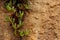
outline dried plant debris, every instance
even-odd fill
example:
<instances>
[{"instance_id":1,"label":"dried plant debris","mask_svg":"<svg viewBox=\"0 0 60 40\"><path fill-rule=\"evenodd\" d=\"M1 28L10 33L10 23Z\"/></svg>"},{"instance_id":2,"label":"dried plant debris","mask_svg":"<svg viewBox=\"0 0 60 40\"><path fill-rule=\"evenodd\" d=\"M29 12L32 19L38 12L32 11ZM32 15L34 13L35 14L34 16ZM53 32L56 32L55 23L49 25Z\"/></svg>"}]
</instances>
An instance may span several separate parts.
<instances>
[{"instance_id":1,"label":"dried plant debris","mask_svg":"<svg viewBox=\"0 0 60 40\"><path fill-rule=\"evenodd\" d=\"M24 25L23 20L25 14L24 10L25 11L29 10L28 0L7 0L5 3L5 7L8 11L13 12L12 16L6 16L6 21L10 22L10 23L14 30L14 34L17 35L21 36L19 37L23 36L27 36L29 33L29 31L27 30L23 30L19 29L23 26L23 23Z\"/></svg>"}]
</instances>

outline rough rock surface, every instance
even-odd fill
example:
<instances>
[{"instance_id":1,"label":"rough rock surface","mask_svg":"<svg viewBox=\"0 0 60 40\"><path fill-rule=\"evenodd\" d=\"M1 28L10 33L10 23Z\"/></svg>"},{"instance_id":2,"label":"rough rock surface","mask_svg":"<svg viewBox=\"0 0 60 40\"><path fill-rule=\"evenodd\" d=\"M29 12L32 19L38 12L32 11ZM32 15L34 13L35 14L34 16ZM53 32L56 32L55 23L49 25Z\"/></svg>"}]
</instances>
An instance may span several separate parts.
<instances>
[{"instance_id":1,"label":"rough rock surface","mask_svg":"<svg viewBox=\"0 0 60 40\"><path fill-rule=\"evenodd\" d=\"M60 40L60 0L29 0L30 4L30 8L31 10L30 11L26 13L24 20L24 26L22 26L26 29L29 29L30 30L30 34L26 37L25 37L21 40ZM7 24L9 23L6 24L5 20L5 16L4 16L6 13L6 11L4 11L3 12L2 7L0 7L0 40L14 40L15 36L13 35L12 30L9 29L11 29ZM18 38L15 40L20 40ZM7 14L8 14L8 13L7 12Z\"/></svg>"},{"instance_id":2,"label":"rough rock surface","mask_svg":"<svg viewBox=\"0 0 60 40\"><path fill-rule=\"evenodd\" d=\"M31 35L30 33L29 37L28 37L24 40L60 40L60 0L30 0L30 4L31 8L30 14L29 12L25 18L25 23L26 21L25 26L26 28L30 28L31 30Z\"/></svg>"}]
</instances>

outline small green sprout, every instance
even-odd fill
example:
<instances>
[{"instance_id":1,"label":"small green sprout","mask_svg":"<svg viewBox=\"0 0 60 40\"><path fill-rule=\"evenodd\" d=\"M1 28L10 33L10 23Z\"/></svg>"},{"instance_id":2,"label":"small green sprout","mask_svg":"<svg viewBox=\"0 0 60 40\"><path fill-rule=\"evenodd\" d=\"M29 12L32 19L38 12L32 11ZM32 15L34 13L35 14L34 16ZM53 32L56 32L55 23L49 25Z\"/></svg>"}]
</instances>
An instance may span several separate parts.
<instances>
[{"instance_id":1,"label":"small green sprout","mask_svg":"<svg viewBox=\"0 0 60 40\"><path fill-rule=\"evenodd\" d=\"M29 5L28 4L24 4L25 9L29 9Z\"/></svg>"},{"instance_id":2,"label":"small green sprout","mask_svg":"<svg viewBox=\"0 0 60 40\"><path fill-rule=\"evenodd\" d=\"M25 30L24 33L26 37L29 33L29 30Z\"/></svg>"},{"instance_id":3,"label":"small green sprout","mask_svg":"<svg viewBox=\"0 0 60 40\"><path fill-rule=\"evenodd\" d=\"M19 29L19 34L20 36L24 36L24 31L20 31Z\"/></svg>"},{"instance_id":4,"label":"small green sprout","mask_svg":"<svg viewBox=\"0 0 60 40\"><path fill-rule=\"evenodd\" d=\"M20 19L19 24L21 27L23 24L23 23Z\"/></svg>"},{"instance_id":5,"label":"small green sprout","mask_svg":"<svg viewBox=\"0 0 60 40\"><path fill-rule=\"evenodd\" d=\"M11 5L12 7L11 2L11 1L8 3L9 2L5 3L5 8L9 11L11 11Z\"/></svg>"},{"instance_id":6,"label":"small green sprout","mask_svg":"<svg viewBox=\"0 0 60 40\"><path fill-rule=\"evenodd\" d=\"M6 9L9 11L11 11L11 7L8 5L6 5Z\"/></svg>"},{"instance_id":7,"label":"small green sprout","mask_svg":"<svg viewBox=\"0 0 60 40\"><path fill-rule=\"evenodd\" d=\"M12 23L12 27L16 30L17 29L16 24L15 22L13 25Z\"/></svg>"},{"instance_id":8,"label":"small green sprout","mask_svg":"<svg viewBox=\"0 0 60 40\"><path fill-rule=\"evenodd\" d=\"M18 28L22 27L23 23L20 19L18 26L17 24L17 28Z\"/></svg>"},{"instance_id":9,"label":"small green sprout","mask_svg":"<svg viewBox=\"0 0 60 40\"><path fill-rule=\"evenodd\" d=\"M21 20L23 18L24 12L23 11L19 11L20 16L19 16Z\"/></svg>"},{"instance_id":10,"label":"small green sprout","mask_svg":"<svg viewBox=\"0 0 60 40\"><path fill-rule=\"evenodd\" d=\"M15 22L15 18L11 18L12 23L14 23Z\"/></svg>"},{"instance_id":11,"label":"small green sprout","mask_svg":"<svg viewBox=\"0 0 60 40\"><path fill-rule=\"evenodd\" d=\"M5 16L7 17L5 18L8 23L10 21L10 17L9 16Z\"/></svg>"},{"instance_id":12,"label":"small green sprout","mask_svg":"<svg viewBox=\"0 0 60 40\"><path fill-rule=\"evenodd\" d=\"M23 30L20 31L19 29L19 35L22 36L26 36L30 33L29 32L28 30L21 31Z\"/></svg>"},{"instance_id":13,"label":"small green sprout","mask_svg":"<svg viewBox=\"0 0 60 40\"><path fill-rule=\"evenodd\" d=\"M16 12L16 8L15 10L14 5L11 9L11 11Z\"/></svg>"}]
</instances>

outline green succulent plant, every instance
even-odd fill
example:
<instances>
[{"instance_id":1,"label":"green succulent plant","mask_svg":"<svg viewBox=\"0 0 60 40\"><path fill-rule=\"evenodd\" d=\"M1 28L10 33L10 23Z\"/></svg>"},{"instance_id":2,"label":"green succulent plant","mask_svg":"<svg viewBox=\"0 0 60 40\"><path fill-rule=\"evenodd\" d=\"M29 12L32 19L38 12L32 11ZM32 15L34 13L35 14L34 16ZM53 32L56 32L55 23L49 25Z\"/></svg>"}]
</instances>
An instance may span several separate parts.
<instances>
[{"instance_id":1,"label":"green succulent plant","mask_svg":"<svg viewBox=\"0 0 60 40\"><path fill-rule=\"evenodd\" d=\"M29 9L29 5L28 4L24 4L25 9Z\"/></svg>"},{"instance_id":2,"label":"green succulent plant","mask_svg":"<svg viewBox=\"0 0 60 40\"><path fill-rule=\"evenodd\" d=\"M27 0L25 1L25 0L22 0L19 2L19 0L9 0L5 3L5 7L6 9L11 12L12 11L14 14L13 18L12 16L6 16L6 21L10 22L12 26L12 28L14 29L14 34L16 35L18 32L19 36L27 36L29 34L29 31L28 30L24 30L23 31L20 29L24 25L23 18L24 18L24 14L25 12L24 12L26 9L29 9L29 5L27 5ZM19 9L19 7L21 8L21 7L25 7L23 9ZM22 2L24 2L22 3ZM23 9L24 9L24 10ZM16 21L17 20L17 21ZM18 30L19 30L19 31Z\"/></svg>"},{"instance_id":3,"label":"green succulent plant","mask_svg":"<svg viewBox=\"0 0 60 40\"><path fill-rule=\"evenodd\" d=\"M23 30L19 30L19 35L22 36L26 36L30 33L29 32L28 30L24 30L23 32Z\"/></svg>"}]
</instances>

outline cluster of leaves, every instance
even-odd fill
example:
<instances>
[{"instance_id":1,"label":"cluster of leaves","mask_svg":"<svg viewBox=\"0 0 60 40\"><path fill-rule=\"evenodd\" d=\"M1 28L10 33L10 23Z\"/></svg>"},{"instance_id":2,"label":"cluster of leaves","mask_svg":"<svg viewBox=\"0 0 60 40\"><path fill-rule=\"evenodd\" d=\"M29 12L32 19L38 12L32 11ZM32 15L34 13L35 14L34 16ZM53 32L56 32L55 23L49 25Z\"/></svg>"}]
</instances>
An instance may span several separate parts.
<instances>
[{"instance_id":1,"label":"cluster of leaves","mask_svg":"<svg viewBox=\"0 0 60 40\"><path fill-rule=\"evenodd\" d=\"M27 2L29 1L25 0L7 0L5 4L5 8L9 11L11 11L16 12L17 10L15 9L21 10L25 10L29 9L29 4Z\"/></svg>"},{"instance_id":2,"label":"cluster of leaves","mask_svg":"<svg viewBox=\"0 0 60 40\"><path fill-rule=\"evenodd\" d=\"M14 30L14 32L15 36L18 32L18 35L23 36L30 34L29 33L29 31L27 30L22 31L20 28L23 26L23 23L24 11L29 9L29 7L27 1L28 0L7 0L5 4L5 8L9 11L15 13L11 16L7 16L6 19L9 23L10 22Z\"/></svg>"}]
</instances>

